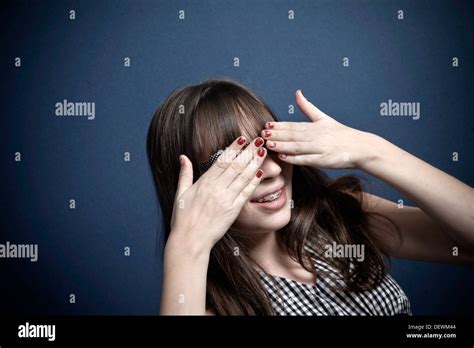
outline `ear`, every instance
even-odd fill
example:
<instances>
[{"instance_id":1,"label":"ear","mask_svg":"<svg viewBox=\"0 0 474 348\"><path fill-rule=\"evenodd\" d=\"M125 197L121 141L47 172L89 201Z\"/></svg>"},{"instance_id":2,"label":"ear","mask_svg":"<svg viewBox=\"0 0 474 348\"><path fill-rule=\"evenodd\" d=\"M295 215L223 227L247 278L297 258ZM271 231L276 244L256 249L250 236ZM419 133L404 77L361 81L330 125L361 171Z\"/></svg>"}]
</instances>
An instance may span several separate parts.
<instances>
[{"instance_id":1,"label":"ear","mask_svg":"<svg viewBox=\"0 0 474 348\"><path fill-rule=\"evenodd\" d=\"M328 116L321 111L309 101L307 100L300 89L298 89L295 94L296 104L297 102L298 107L311 121L315 122L329 116Z\"/></svg>"}]
</instances>

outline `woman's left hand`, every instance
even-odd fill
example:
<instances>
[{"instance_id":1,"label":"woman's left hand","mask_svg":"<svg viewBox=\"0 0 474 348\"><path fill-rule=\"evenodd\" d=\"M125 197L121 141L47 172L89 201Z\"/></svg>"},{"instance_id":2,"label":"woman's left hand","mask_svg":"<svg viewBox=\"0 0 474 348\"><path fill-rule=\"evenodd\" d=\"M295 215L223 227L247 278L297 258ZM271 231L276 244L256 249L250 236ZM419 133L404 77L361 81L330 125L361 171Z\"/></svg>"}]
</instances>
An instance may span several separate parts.
<instances>
[{"instance_id":1,"label":"woman's left hand","mask_svg":"<svg viewBox=\"0 0 474 348\"><path fill-rule=\"evenodd\" d=\"M359 168L374 155L374 145L375 135L348 127L338 122L321 111L304 97L301 90L297 90L295 98L299 109L309 118L311 122L268 122L265 129L261 133L262 137L267 140L266 145L268 149L279 153L279 158L288 163L325 168Z\"/></svg>"},{"instance_id":2,"label":"woman's left hand","mask_svg":"<svg viewBox=\"0 0 474 348\"><path fill-rule=\"evenodd\" d=\"M421 260L474 262L474 226L473 222L474 200L474 189L468 185L427 163L388 141L374 134L361 131L343 125L321 111L304 97L301 91L296 91L296 101L299 109L309 118L311 122L271 122L266 124L266 129L262 131L262 137L267 140L266 148L279 153L280 158L288 163L326 168L357 168L385 182L412 201L418 208L401 209L396 203L391 203L370 194L367 209L388 217L400 228L400 234L404 241L401 245L397 241L388 246L394 256ZM452 251L458 247L465 256L459 256ZM266 131L271 133L268 137Z\"/></svg>"}]
</instances>

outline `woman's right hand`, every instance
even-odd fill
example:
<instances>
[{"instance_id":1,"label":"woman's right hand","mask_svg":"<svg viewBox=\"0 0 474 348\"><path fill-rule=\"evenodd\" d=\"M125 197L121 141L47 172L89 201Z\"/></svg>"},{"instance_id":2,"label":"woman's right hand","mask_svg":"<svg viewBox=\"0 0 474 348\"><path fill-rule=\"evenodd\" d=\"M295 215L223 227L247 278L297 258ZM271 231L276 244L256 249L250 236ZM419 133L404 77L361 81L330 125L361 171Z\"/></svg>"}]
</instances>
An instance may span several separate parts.
<instances>
[{"instance_id":1,"label":"woman's right hand","mask_svg":"<svg viewBox=\"0 0 474 348\"><path fill-rule=\"evenodd\" d=\"M181 241L185 240L190 243L209 252L217 241L222 237L235 221L246 202L250 200L262 178L263 172L260 168L267 154L266 149L262 147L264 141L261 137L256 138L243 150L246 139L241 136L235 140L230 146L226 148L213 165L193 184L193 167L189 159L184 155L180 155L180 175L172 214L170 238L177 238Z\"/></svg>"}]
</instances>

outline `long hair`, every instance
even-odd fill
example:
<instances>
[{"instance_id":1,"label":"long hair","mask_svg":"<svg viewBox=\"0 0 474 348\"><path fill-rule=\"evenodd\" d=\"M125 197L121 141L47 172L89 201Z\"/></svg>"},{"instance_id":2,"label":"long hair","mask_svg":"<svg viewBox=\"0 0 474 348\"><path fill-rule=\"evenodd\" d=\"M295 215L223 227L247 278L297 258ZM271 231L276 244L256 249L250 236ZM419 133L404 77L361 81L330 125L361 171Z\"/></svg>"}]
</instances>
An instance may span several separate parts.
<instances>
[{"instance_id":1,"label":"long hair","mask_svg":"<svg viewBox=\"0 0 474 348\"><path fill-rule=\"evenodd\" d=\"M257 137L267 121L278 121L277 117L263 100L242 84L226 78L212 78L197 84L174 90L158 108L149 127L147 141L147 154L164 221L164 236L166 241L170 233L170 225L174 200L179 176L179 155L184 154L193 162L194 180L198 179L200 175L198 164L219 149L224 148L240 135L244 133L251 137ZM380 284L387 271L383 253L378 249L369 231L368 213L362 209L362 184L356 176L347 175L332 179L320 170L305 166L294 166L292 181L294 205L289 223L278 232L277 238L291 257L309 271L314 272L305 249L305 244L310 243L319 256L332 267L328 274L341 280L333 282L333 286L341 290L358 292L370 289ZM212 247L208 268L206 306L217 314L246 315L268 315L273 313L270 301L255 268L256 263L251 259L249 251L238 232L232 228ZM365 262L354 262L349 258L325 258L326 245L334 242L343 245L364 244ZM239 258L234 255L237 246L239 251Z\"/></svg>"}]
</instances>

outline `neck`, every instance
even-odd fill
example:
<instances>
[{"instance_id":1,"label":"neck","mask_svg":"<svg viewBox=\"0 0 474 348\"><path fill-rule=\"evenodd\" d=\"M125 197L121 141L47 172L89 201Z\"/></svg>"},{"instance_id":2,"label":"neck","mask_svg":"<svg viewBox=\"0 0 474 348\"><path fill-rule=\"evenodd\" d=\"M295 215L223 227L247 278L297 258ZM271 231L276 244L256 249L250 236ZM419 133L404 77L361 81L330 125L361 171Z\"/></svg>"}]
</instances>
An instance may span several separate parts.
<instances>
[{"instance_id":1,"label":"neck","mask_svg":"<svg viewBox=\"0 0 474 348\"><path fill-rule=\"evenodd\" d=\"M267 271L270 271L276 268L287 267L290 261L290 259L287 253L278 242L277 232L273 232L263 233L259 233L252 236L250 251L250 256L256 263Z\"/></svg>"}]
</instances>

